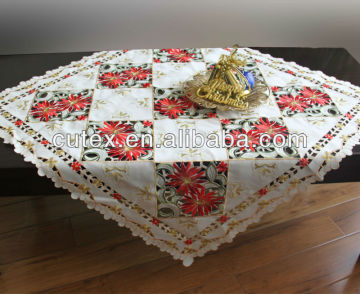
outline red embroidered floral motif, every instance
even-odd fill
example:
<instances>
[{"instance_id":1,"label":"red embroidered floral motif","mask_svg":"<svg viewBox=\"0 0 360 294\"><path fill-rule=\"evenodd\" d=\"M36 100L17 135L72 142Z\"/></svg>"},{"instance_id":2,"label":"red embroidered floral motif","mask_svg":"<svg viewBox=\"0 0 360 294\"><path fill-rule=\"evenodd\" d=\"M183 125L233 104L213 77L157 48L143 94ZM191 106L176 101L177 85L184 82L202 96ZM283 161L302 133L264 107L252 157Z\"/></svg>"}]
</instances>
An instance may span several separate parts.
<instances>
[{"instance_id":1,"label":"red embroidered floral motif","mask_svg":"<svg viewBox=\"0 0 360 294\"><path fill-rule=\"evenodd\" d=\"M43 140L42 139L41 144L46 145L50 144L49 143L49 141L47 140Z\"/></svg>"},{"instance_id":2,"label":"red embroidered floral motif","mask_svg":"<svg viewBox=\"0 0 360 294\"><path fill-rule=\"evenodd\" d=\"M81 164L79 162L75 161L74 161L71 166L74 171L79 171L81 168Z\"/></svg>"},{"instance_id":3,"label":"red embroidered floral motif","mask_svg":"<svg viewBox=\"0 0 360 294\"><path fill-rule=\"evenodd\" d=\"M190 239L189 239L185 241L186 246L187 245L191 245L192 244L192 240Z\"/></svg>"},{"instance_id":4,"label":"red embroidered floral motif","mask_svg":"<svg viewBox=\"0 0 360 294\"><path fill-rule=\"evenodd\" d=\"M171 59L175 61L182 62L188 62L190 61L194 58L194 54L193 53L189 53L185 50L177 49L168 49L168 53L170 58Z\"/></svg>"},{"instance_id":5,"label":"red embroidered floral motif","mask_svg":"<svg viewBox=\"0 0 360 294\"><path fill-rule=\"evenodd\" d=\"M17 126L21 126L23 123L23 121L19 120L17 120L14 124Z\"/></svg>"},{"instance_id":6,"label":"red embroidered floral motif","mask_svg":"<svg viewBox=\"0 0 360 294\"><path fill-rule=\"evenodd\" d=\"M288 133L286 127L281 125L275 121L269 121L269 119L265 118L260 118L259 123L254 123L254 126L259 134L259 136L264 133L267 133L271 138L275 138L273 137L278 134L287 135ZM279 137L277 137L276 140L279 144L280 143L282 139Z\"/></svg>"},{"instance_id":7,"label":"red embroidered floral motif","mask_svg":"<svg viewBox=\"0 0 360 294\"><path fill-rule=\"evenodd\" d=\"M152 222L154 225L158 225L160 222L160 220L156 218L154 218L153 217Z\"/></svg>"},{"instance_id":8,"label":"red embroidered floral motif","mask_svg":"<svg viewBox=\"0 0 360 294\"><path fill-rule=\"evenodd\" d=\"M183 202L181 208L186 214L191 213L193 217L197 215L201 216L208 215L213 209L217 209L219 205L224 201L224 197L216 197L215 191L207 192L203 188L194 194L188 196L184 195L181 201Z\"/></svg>"},{"instance_id":9,"label":"red embroidered floral motif","mask_svg":"<svg viewBox=\"0 0 360 294\"><path fill-rule=\"evenodd\" d=\"M109 156L113 157L117 157L120 160L130 160L128 161L135 160L142 155L146 155L148 150L152 149L147 146L141 146L141 140L136 141L138 142L131 142L131 146L126 145L124 141L124 143L117 144L117 146L112 148L108 151ZM126 140L126 137L123 139ZM128 135L130 134L125 134Z\"/></svg>"},{"instance_id":10,"label":"red embroidered floral motif","mask_svg":"<svg viewBox=\"0 0 360 294\"><path fill-rule=\"evenodd\" d=\"M125 123L117 122L104 122L104 127L99 129L101 137L107 135L110 139L112 135L114 135L113 142L123 143L130 132L131 132L132 126Z\"/></svg>"},{"instance_id":11,"label":"red embroidered floral motif","mask_svg":"<svg viewBox=\"0 0 360 294\"><path fill-rule=\"evenodd\" d=\"M216 118L216 113L214 113L211 112L206 114L209 118Z\"/></svg>"},{"instance_id":12,"label":"red embroidered floral motif","mask_svg":"<svg viewBox=\"0 0 360 294\"><path fill-rule=\"evenodd\" d=\"M61 100L57 103L58 108L62 111L67 110L71 112L72 111L76 111L81 110L85 108L90 105L91 101L91 97L82 97L81 93L77 96L76 96L72 94L70 96Z\"/></svg>"},{"instance_id":13,"label":"red embroidered floral motif","mask_svg":"<svg viewBox=\"0 0 360 294\"><path fill-rule=\"evenodd\" d=\"M319 105L326 105L330 103L330 98L327 94L315 89L314 90L309 87L304 87L304 89L302 90L300 90L301 95L303 96L305 101L306 101L310 104Z\"/></svg>"},{"instance_id":14,"label":"red embroidered floral motif","mask_svg":"<svg viewBox=\"0 0 360 294\"><path fill-rule=\"evenodd\" d=\"M222 215L219 219L221 223L225 223L228 219L229 218L225 215Z\"/></svg>"},{"instance_id":15,"label":"red embroidered floral motif","mask_svg":"<svg viewBox=\"0 0 360 294\"><path fill-rule=\"evenodd\" d=\"M123 85L129 78L126 74L122 73L113 73L109 72L107 73L103 73L99 78L99 82L104 86L111 88L116 88L120 85Z\"/></svg>"},{"instance_id":16,"label":"red embroidered floral motif","mask_svg":"<svg viewBox=\"0 0 360 294\"><path fill-rule=\"evenodd\" d=\"M148 121L144 121L143 124L144 126L148 127L152 126L153 123L152 122L147 120Z\"/></svg>"},{"instance_id":17,"label":"red embroidered floral motif","mask_svg":"<svg viewBox=\"0 0 360 294\"><path fill-rule=\"evenodd\" d=\"M146 79L151 73L151 70L147 69L143 69L142 67L131 67L130 70L126 70L122 73L126 76L127 76L127 79L140 80Z\"/></svg>"},{"instance_id":18,"label":"red embroidered floral motif","mask_svg":"<svg viewBox=\"0 0 360 294\"><path fill-rule=\"evenodd\" d=\"M51 102L47 101L42 101L44 102L39 102L34 106L33 107L30 113L34 118L39 118L41 122L42 121L49 121L50 118L58 116L58 112L61 111L58 107L56 103L52 101Z\"/></svg>"},{"instance_id":19,"label":"red embroidered floral motif","mask_svg":"<svg viewBox=\"0 0 360 294\"><path fill-rule=\"evenodd\" d=\"M275 86L271 87L271 89L274 93L275 92L279 91L279 88Z\"/></svg>"},{"instance_id":20,"label":"red embroidered floral motif","mask_svg":"<svg viewBox=\"0 0 360 294\"><path fill-rule=\"evenodd\" d=\"M303 167L308 166L309 162L309 159L307 158L302 158L300 161L300 165Z\"/></svg>"},{"instance_id":21,"label":"red embroidered floral motif","mask_svg":"<svg viewBox=\"0 0 360 294\"><path fill-rule=\"evenodd\" d=\"M217 168L219 172L223 172L225 173L228 169L228 164L223 161L221 162L217 165Z\"/></svg>"},{"instance_id":22,"label":"red embroidered floral motif","mask_svg":"<svg viewBox=\"0 0 360 294\"><path fill-rule=\"evenodd\" d=\"M144 88L149 88L151 85L151 83L143 83L142 86Z\"/></svg>"},{"instance_id":23,"label":"red embroidered floral motif","mask_svg":"<svg viewBox=\"0 0 360 294\"><path fill-rule=\"evenodd\" d=\"M350 113L346 113L346 117L349 119L352 119L353 117Z\"/></svg>"},{"instance_id":24,"label":"red embroidered floral motif","mask_svg":"<svg viewBox=\"0 0 360 294\"><path fill-rule=\"evenodd\" d=\"M254 152L255 152L254 146L255 147L259 145L260 145L260 140L259 142L260 137L259 133L255 130L251 130L247 131L244 129L240 129L242 130L233 130L229 133L233 138L233 146L236 146L241 147L240 150L241 151L248 147ZM226 143L230 145L231 141L229 138L226 138ZM247 136L247 146L245 145L246 141L242 140ZM243 135L245 136L240 136ZM237 142L240 141L239 143Z\"/></svg>"},{"instance_id":25,"label":"red embroidered floral motif","mask_svg":"<svg viewBox=\"0 0 360 294\"><path fill-rule=\"evenodd\" d=\"M113 193L112 196L115 200L121 200L122 199L122 195L118 193Z\"/></svg>"},{"instance_id":26,"label":"red embroidered floral motif","mask_svg":"<svg viewBox=\"0 0 360 294\"><path fill-rule=\"evenodd\" d=\"M299 96L293 97L292 95L286 96L287 95L282 95L281 97L280 95L280 100L278 101L278 105L279 105L281 109L288 108L292 111L296 111L297 110L301 112L304 112L306 108L310 107L309 106L307 102L303 97Z\"/></svg>"},{"instance_id":27,"label":"red embroidered floral motif","mask_svg":"<svg viewBox=\"0 0 360 294\"><path fill-rule=\"evenodd\" d=\"M154 106L154 110L160 112L161 115L165 115L172 119L174 119L178 118L178 115L185 114L186 107L185 106L182 99L171 98L166 98L159 100Z\"/></svg>"},{"instance_id":28,"label":"red embroidered floral motif","mask_svg":"<svg viewBox=\"0 0 360 294\"><path fill-rule=\"evenodd\" d=\"M328 134L325 135L326 138L330 140L334 138L333 137L332 135L328 133Z\"/></svg>"},{"instance_id":29,"label":"red embroidered floral motif","mask_svg":"<svg viewBox=\"0 0 360 294\"><path fill-rule=\"evenodd\" d=\"M174 162L173 166L175 170L174 174L170 175L169 174L169 178L173 180L166 184L177 188L176 193L186 195L192 194L196 194L200 190L204 190L204 187L200 184L206 182L203 178L205 172L196 167L191 167L191 163L185 163L181 162L179 166Z\"/></svg>"},{"instance_id":30,"label":"red embroidered floral motif","mask_svg":"<svg viewBox=\"0 0 360 294\"><path fill-rule=\"evenodd\" d=\"M230 122L230 120L226 119L221 119L221 122L224 124L229 124Z\"/></svg>"},{"instance_id":31,"label":"red embroidered floral motif","mask_svg":"<svg viewBox=\"0 0 360 294\"><path fill-rule=\"evenodd\" d=\"M263 196L267 194L268 192L269 191L265 188L263 188L258 191L258 192L260 196Z\"/></svg>"}]
</instances>

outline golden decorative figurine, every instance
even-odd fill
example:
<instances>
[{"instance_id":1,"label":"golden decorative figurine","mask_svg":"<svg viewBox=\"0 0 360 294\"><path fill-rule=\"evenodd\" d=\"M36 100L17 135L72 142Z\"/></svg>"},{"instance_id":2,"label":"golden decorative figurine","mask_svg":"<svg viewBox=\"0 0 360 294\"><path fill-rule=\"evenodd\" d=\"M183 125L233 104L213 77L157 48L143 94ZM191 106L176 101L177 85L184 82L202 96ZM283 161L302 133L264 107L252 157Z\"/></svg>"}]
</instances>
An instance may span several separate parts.
<instances>
[{"instance_id":1,"label":"golden decorative figurine","mask_svg":"<svg viewBox=\"0 0 360 294\"><path fill-rule=\"evenodd\" d=\"M226 110L233 109L245 111L252 107L264 102L264 98L269 97L264 92L269 89L266 85L258 81L253 80L252 84L239 68L245 68L247 61L245 60L240 60L236 59L236 49L234 49L230 55L222 55L212 71L195 75L194 79L186 83L185 92L191 100L204 107L209 108L218 108L222 110ZM251 73L247 74L253 79L254 79Z\"/></svg>"}]
</instances>

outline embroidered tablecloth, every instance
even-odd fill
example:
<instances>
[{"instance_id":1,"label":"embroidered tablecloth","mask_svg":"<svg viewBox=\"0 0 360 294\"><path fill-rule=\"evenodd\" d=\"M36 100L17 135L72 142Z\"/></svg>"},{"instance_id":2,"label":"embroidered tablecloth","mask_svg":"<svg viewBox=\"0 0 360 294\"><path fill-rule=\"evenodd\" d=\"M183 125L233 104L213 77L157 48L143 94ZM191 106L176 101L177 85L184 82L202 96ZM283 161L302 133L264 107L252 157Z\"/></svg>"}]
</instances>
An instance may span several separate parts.
<instances>
[{"instance_id":1,"label":"embroidered tablecloth","mask_svg":"<svg viewBox=\"0 0 360 294\"><path fill-rule=\"evenodd\" d=\"M248 48L238 49L238 55L248 60L244 70L252 73L256 80L267 84L270 90L267 102L248 112L215 110L202 108L188 100L183 91L183 84L197 73L211 69L222 54L229 54L230 48L210 48L206 49L175 49L129 50L99 52L30 80L0 93L0 136L28 161L37 166L39 175L51 178L56 186L68 189L73 198L83 200L89 209L93 209L131 230L133 234L169 253L176 259L181 259L186 266L190 265L195 257L200 256L226 242L231 242L235 236L284 201L289 201L296 191L321 178L331 169L337 168L342 158L351 154L352 147L359 141L360 115L360 88L326 75ZM235 140L229 144L213 146L187 147L177 142L172 147L164 146L168 134L175 134L175 139L192 130L206 137L222 135ZM306 134L307 146L277 147L279 133L286 138L292 134ZM264 147L259 142L259 133L268 133L268 146ZM140 136L129 146L121 144L130 134ZM235 144L238 134L247 135L248 141L242 144ZM100 140L96 146L88 142L96 134Z\"/></svg>"}]
</instances>

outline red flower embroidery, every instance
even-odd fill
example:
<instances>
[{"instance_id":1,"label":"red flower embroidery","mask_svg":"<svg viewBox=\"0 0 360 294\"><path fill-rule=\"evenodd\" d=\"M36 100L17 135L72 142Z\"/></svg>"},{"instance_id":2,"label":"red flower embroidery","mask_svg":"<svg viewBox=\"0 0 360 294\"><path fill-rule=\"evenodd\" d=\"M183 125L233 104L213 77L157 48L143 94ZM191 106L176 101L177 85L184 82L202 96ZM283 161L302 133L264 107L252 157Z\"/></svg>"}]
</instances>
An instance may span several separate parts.
<instances>
[{"instance_id":1,"label":"red flower embroidery","mask_svg":"<svg viewBox=\"0 0 360 294\"><path fill-rule=\"evenodd\" d=\"M187 62L191 61L194 57L194 55L193 53L189 53L185 50L179 49L168 49L168 53L170 58L171 59L175 61L182 62Z\"/></svg>"},{"instance_id":2,"label":"red flower embroidery","mask_svg":"<svg viewBox=\"0 0 360 294\"><path fill-rule=\"evenodd\" d=\"M231 52L231 49L229 48L225 48L223 49L229 52Z\"/></svg>"},{"instance_id":3,"label":"red flower embroidery","mask_svg":"<svg viewBox=\"0 0 360 294\"><path fill-rule=\"evenodd\" d=\"M141 87L145 88L149 88L151 85L151 83L145 83L141 85L143 86Z\"/></svg>"},{"instance_id":4,"label":"red flower embroidery","mask_svg":"<svg viewBox=\"0 0 360 294\"><path fill-rule=\"evenodd\" d=\"M212 118L216 118L216 113L214 113L211 112L206 114L208 116L206 117Z\"/></svg>"},{"instance_id":5,"label":"red flower embroidery","mask_svg":"<svg viewBox=\"0 0 360 294\"><path fill-rule=\"evenodd\" d=\"M165 98L160 100L154 105L154 110L160 112L161 115L165 115L169 117L170 118L174 119L178 118L178 115L185 114L185 110L186 108L184 105L183 101L181 99L171 98L173 99Z\"/></svg>"},{"instance_id":6,"label":"red flower embroidery","mask_svg":"<svg viewBox=\"0 0 360 294\"><path fill-rule=\"evenodd\" d=\"M155 64L156 63L160 63L161 62L160 59L154 59Z\"/></svg>"},{"instance_id":7,"label":"red flower embroidery","mask_svg":"<svg viewBox=\"0 0 360 294\"><path fill-rule=\"evenodd\" d=\"M310 104L319 105L326 105L330 103L330 97L325 93L323 93L318 90L314 90L309 87L304 87L304 89L302 90L300 90L301 95L303 96L305 101L306 101Z\"/></svg>"},{"instance_id":8,"label":"red flower embroidery","mask_svg":"<svg viewBox=\"0 0 360 294\"><path fill-rule=\"evenodd\" d=\"M230 123L230 120L226 119L221 119L221 121L222 123L227 125L228 124Z\"/></svg>"},{"instance_id":9,"label":"red flower embroidery","mask_svg":"<svg viewBox=\"0 0 360 294\"><path fill-rule=\"evenodd\" d=\"M85 108L90 105L91 101L91 97L82 97L81 93L77 96L76 96L72 94L70 96L61 100L57 103L58 108L62 111L67 110L71 112L72 111L76 111L81 110Z\"/></svg>"},{"instance_id":10,"label":"red flower embroidery","mask_svg":"<svg viewBox=\"0 0 360 294\"><path fill-rule=\"evenodd\" d=\"M71 166L74 171L79 171L81 169L81 165L80 162L74 161Z\"/></svg>"},{"instance_id":11,"label":"red flower embroidery","mask_svg":"<svg viewBox=\"0 0 360 294\"><path fill-rule=\"evenodd\" d=\"M131 147L125 144L125 142L122 144L117 144L117 146L113 148L111 148L108 152L109 156L113 157L117 157L120 160L126 160L130 161L133 160L137 160L137 158L143 155L146 155L148 150L152 150L147 146L141 146L141 140L136 141L138 142L131 142ZM126 137L123 139L126 140Z\"/></svg>"},{"instance_id":12,"label":"red flower embroidery","mask_svg":"<svg viewBox=\"0 0 360 294\"><path fill-rule=\"evenodd\" d=\"M220 173L221 172L226 172L228 168L228 164L223 161L221 162L217 165L217 168Z\"/></svg>"},{"instance_id":13,"label":"red flower embroidery","mask_svg":"<svg viewBox=\"0 0 360 294\"><path fill-rule=\"evenodd\" d=\"M61 111L58 108L56 103L52 101L51 102L47 101L42 101L44 102L39 102L34 106L33 107L30 113L34 118L39 118L41 122L42 121L49 121L50 118L58 116L58 111Z\"/></svg>"},{"instance_id":14,"label":"red flower embroidery","mask_svg":"<svg viewBox=\"0 0 360 294\"><path fill-rule=\"evenodd\" d=\"M309 159L307 158L302 158L300 161L300 165L303 167L308 166L309 162Z\"/></svg>"},{"instance_id":15,"label":"red flower embroidery","mask_svg":"<svg viewBox=\"0 0 360 294\"><path fill-rule=\"evenodd\" d=\"M278 90L280 89L276 86L272 86L274 87L271 87L271 90L274 92L280 91Z\"/></svg>"},{"instance_id":16,"label":"red flower embroidery","mask_svg":"<svg viewBox=\"0 0 360 294\"><path fill-rule=\"evenodd\" d=\"M65 79L70 77L72 75L68 74L66 75L64 75L63 78Z\"/></svg>"},{"instance_id":17,"label":"red flower embroidery","mask_svg":"<svg viewBox=\"0 0 360 294\"><path fill-rule=\"evenodd\" d=\"M225 223L228 219L229 218L225 215L222 215L219 219L221 223Z\"/></svg>"},{"instance_id":18,"label":"red flower embroidery","mask_svg":"<svg viewBox=\"0 0 360 294\"><path fill-rule=\"evenodd\" d=\"M154 218L153 217L152 222L154 225L158 225L160 222L160 220L156 218Z\"/></svg>"},{"instance_id":19,"label":"red flower embroidery","mask_svg":"<svg viewBox=\"0 0 360 294\"><path fill-rule=\"evenodd\" d=\"M81 115L76 118L79 120L86 120L87 118L87 116L85 115Z\"/></svg>"},{"instance_id":20,"label":"red flower embroidery","mask_svg":"<svg viewBox=\"0 0 360 294\"><path fill-rule=\"evenodd\" d=\"M110 73L105 73L100 76L99 78L99 82L104 86L111 88L116 88L120 85L123 85L129 78L126 74L122 73L114 73L108 72Z\"/></svg>"},{"instance_id":21,"label":"red flower embroidery","mask_svg":"<svg viewBox=\"0 0 360 294\"><path fill-rule=\"evenodd\" d=\"M178 98L182 101L183 106L187 109L193 108L197 109L198 107L198 105L185 96L182 96Z\"/></svg>"},{"instance_id":22,"label":"red flower embroidery","mask_svg":"<svg viewBox=\"0 0 360 294\"><path fill-rule=\"evenodd\" d=\"M286 72L292 75L294 75L294 72L290 70L289 70Z\"/></svg>"},{"instance_id":23,"label":"red flower embroidery","mask_svg":"<svg viewBox=\"0 0 360 294\"><path fill-rule=\"evenodd\" d=\"M30 94L31 94L35 92L37 90L34 89L32 89L27 92Z\"/></svg>"},{"instance_id":24,"label":"red flower embroidery","mask_svg":"<svg viewBox=\"0 0 360 294\"><path fill-rule=\"evenodd\" d=\"M19 120L17 120L14 124L17 126L21 126L23 123L23 121Z\"/></svg>"},{"instance_id":25,"label":"red flower embroidery","mask_svg":"<svg viewBox=\"0 0 360 294\"><path fill-rule=\"evenodd\" d=\"M263 196L267 194L268 192L269 191L265 188L263 188L258 191L258 193L261 195L259 196Z\"/></svg>"},{"instance_id":26,"label":"red flower embroidery","mask_svg":"<svg viewBox=\"0 0 360 294\"><path fill-rule=\"evenodd\" d=\"M349 119L352 119L353 117L354 116L349 113L346 113L346 117Z\"/></svg>"},{"instance_id":27,"label":"red flower embroidery","mask_svg":"<svg viewBox=\"0 0 360 294\"><path fill-rule=\"evenodd\" d=\"M179 165L174 162L173 166L175 170L174 174L170 174L168 177L172 180L166 184L177 188L177 193L183 195L196 194L200 190L204 190L204 187L200 184L205 182L205 180L201 179L204 175L205 172L200 170L200 168L195 167L191 167L191 163L185 163L181 162Z\"/></svg>"},{"instance_id":28,"label":"red flower embroidery","mask_svg":"<svg viewBox=\"0 0 360 294\"><path fill-rule=\"evenodd\" d=\"M254 126L259 134L259 136L264 133L267 133L271 138L275 138L273 137L278 134L287 135L288 133L286 127L279 124L275 121L269 121L269 119L265 118L260 118L259 123L254 123ZM276 142L280 143L282 139L278 136Z\"/></svg>"},{"instance_id":29,"label":"red flower embroidery","mask_svg":"<svg viewBox=\"0 0 360 294\"><path fill-rule=\"evenodd\" d=\"M330 88L330 85L327 84L323 84L323 87Z\"/></svg>"},{"instance_id":30,"label":"red flower embroidery","mask_svg":"<svg viewBox=\"0 0 360 294\"><path fill-rule=\"evenodd\" d=\"M233 142L234 142L233 146L236 146L241 147L240 150L244 150L248 146L254 153L255 151L254 147L258 146L260 144L259 140L260 138L259 133L255 130L251 130L247 131L244 129L240 129L242 130L233 130L229 133L233 138ZM231 142L229 138L226 138L227 145L228 144L232 143ZM244 141L244 139L247 135L247 146L245 145L246 141ZM239 143L237 142L240 141Z\"/></svg>"},{"instance_id":31,"label":"red flower embroidery","mask_svg":"<svg viewBox=\"0 0 360 294\"><path fill-rule=\"evenodd\" d=\"M149 69L144 69L141 67L131 67L130 70L126 70L122 73L127 76L127 79L139 80L143 80L147 78L151 73L151 70Z\"/></svg>"},{"instance_id":32,"label":"red flower embroidery","mask_svg":"<svg viewBox=\"0 0 360 294\"><path fill-rule=\"evenodd\" d=\"M293 97L292 95L286 96L287 95L282 95L279 100L278 103L281 109L289 108L292 112L293 111L299 110L300 112L304 112L306 108L310 107L309 106L307 102L304 98L299 96Z\"/></svg>"},{"instance_id":33,"label":"red flower embroidery","mask_svg":"<svg viewBox=\"0 0 360 294\"><path fill-rule=\"evenodd\" d=\"M191 245L192 244L192 240L190 239L189 239L185 241L186 246L187 245Z\"/></svg>"},{"instance_id":34,"label":"red flower embroidery","mask_svg":"<svg viewBox=\"0 0 360 294\"><path fill-rule=\"evenodd\" d=\"M255 59L255 62L259 63L263 62L257 59Z\"/></svg>"},{"instance_id":35,"label":"red flower embroidery","mask_svg":"<svg viewBox=\"0 0 360 294\"><path fill-rule=\"evenodd\" d=\"M122 195L118 193L113 193L112 196L115 200L121 200L122 199Z\"/></svg>"},{"instance_id":36,"label":"red flower embroidery","mask_svg":"<svg viewBox=\"0 0 360 294\"><path fill-rule=\"evenodd\" d=\"M49 143L49 141L47 140L43 140L42 139L41 144L46 145L50 144Z\"/></svg>"},{"instance_id":37,"label":"red flower embroidery","mask_svg":"<svg viewBox=\"0 0 360 294\"><path fill-rule=\"evenodd\" d=\"M333 136L329 133L325 135L326 138L330 140L333 139Z\"/></svg>"},{"instance_id":38,"label":"red flower embroidery","mask_svg":"<svg viewBox=\"0 0 360 294\"><path fill-rule=\"evenodd\" d=\"M108 135L109 139L113 134L114 136L113 141L115 142L122 143L124 142L128 134L131 132L132 126L125 123L117 122L104 122L104 126L103 128L99 128L100 134L102 136Z\"/></svg>"},{"instance_id":39,"label":"red flower embroidery","mask_svg":"<svg viewBox=\"0 0 360 294\"><path fill-rule=\"evenodd\" d=\"M95 62L95 65L100 65L101 63L102 62L99 61Z\"/></svg>"},{"instance_id":40,"label":"red flower embroidery","mask_svg":"<svg viewBox=\"0 0 360 294\"><path fill-rule=\"evenodd\" d=\"M206 193L205 189L201 189L196 193L189 196L185 195L182 199L183 204L182 204L181 208L186 214L191 213L192 217L197 216L195 215L201 216L208 215L213 210L218 209L218 206L223 203L224 197L216 197L215 191L213 191Z\"/></svg>"},{"instance_id":41,"label":"red flower embroidery","mask_svg":"<svg viewBox=\"0 0 360 294\"><path fill-rule=\"evenodd\" d=\"M144 126L148 127L152 126L153 123L151 121L147 120L148 121L144 121L143 124Z\"/></svg>"}]
</instances>

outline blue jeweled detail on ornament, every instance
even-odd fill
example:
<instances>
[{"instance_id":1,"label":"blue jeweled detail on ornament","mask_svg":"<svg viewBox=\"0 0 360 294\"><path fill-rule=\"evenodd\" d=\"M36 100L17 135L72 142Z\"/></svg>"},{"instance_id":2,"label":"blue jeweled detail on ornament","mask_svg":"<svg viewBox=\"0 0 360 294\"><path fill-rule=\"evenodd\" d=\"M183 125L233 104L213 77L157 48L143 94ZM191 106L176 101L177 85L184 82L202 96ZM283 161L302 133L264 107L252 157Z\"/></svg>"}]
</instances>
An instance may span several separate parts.
<instances>
[{"instance_id":1,"label":"blue jeweled detail on ornament","mask_svg":"<svg viewBox=\"0 0 360 294\"><path fill-rule=\"evenodd\" d=\"M248 81L250 85L250 86L252 89L255 85L255 79L252 73L250 72L242 71L242 73ZM247 87L246 88L247 90Z\"/></svg>"}]
</instances>

